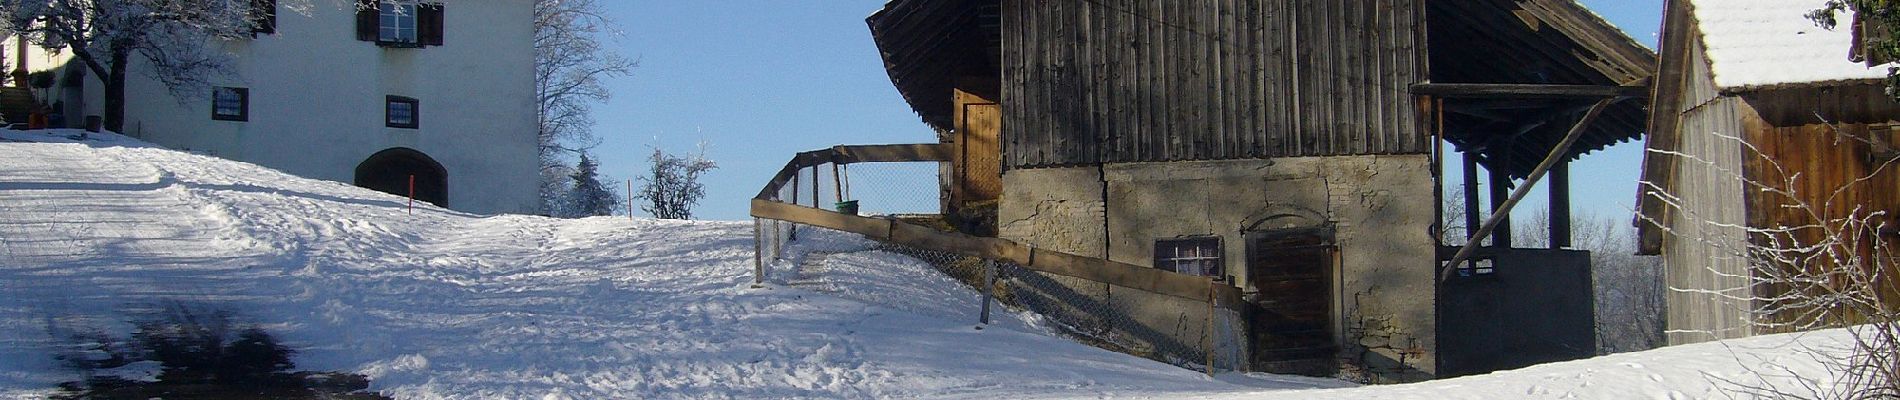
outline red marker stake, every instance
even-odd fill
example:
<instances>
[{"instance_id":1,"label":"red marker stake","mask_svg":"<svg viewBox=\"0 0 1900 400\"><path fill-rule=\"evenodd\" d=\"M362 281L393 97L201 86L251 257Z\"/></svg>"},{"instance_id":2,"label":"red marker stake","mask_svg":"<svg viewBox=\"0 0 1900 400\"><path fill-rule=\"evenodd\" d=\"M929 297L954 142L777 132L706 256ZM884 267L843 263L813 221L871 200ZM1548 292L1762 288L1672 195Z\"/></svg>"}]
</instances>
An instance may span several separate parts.
<instances>
[{"instance_id":1,"label":"red marker stake","mask_svg":"<svg viewBox=\"0 0 1900 400\"><path fill-rule=\"evenodd\" d=\"M415 195L415 175L409 175L408 184L408 190L409 194L408 199L408 213L413 216L413 210Z\"/></svg>"}]
</instances>

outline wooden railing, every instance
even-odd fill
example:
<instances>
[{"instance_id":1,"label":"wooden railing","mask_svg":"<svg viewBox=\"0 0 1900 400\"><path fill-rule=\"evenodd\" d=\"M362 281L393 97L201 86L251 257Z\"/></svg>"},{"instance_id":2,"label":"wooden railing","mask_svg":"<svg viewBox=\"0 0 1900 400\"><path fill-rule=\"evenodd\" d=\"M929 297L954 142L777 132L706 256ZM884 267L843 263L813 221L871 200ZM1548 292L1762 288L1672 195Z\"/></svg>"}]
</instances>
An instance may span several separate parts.
<instances>
[{"instance_id":1,"label":"wooden railing","mask_svg":"<svg viewBox=\"0 0 1900 400\"><path fill-rule=\"evenodd\" d=\"M783 202L777 198L781 190L796 178L801 170L831 164L918 162L950 162L955 154L953 145L937 144L840 146L829 149L799 153L764 187L751 203L751 215L756 218L784 221L859 234L876 241L997 261L1007 261L1034 271L1076 278L1202 302L1216 300L1218 304L1243 305L1239 288L1213 281L1210 277L1193 276L1103 259L1038 248L1006 239L980 237L944 231L887 218L859 216Z\"/></svg>"}]
</instances>

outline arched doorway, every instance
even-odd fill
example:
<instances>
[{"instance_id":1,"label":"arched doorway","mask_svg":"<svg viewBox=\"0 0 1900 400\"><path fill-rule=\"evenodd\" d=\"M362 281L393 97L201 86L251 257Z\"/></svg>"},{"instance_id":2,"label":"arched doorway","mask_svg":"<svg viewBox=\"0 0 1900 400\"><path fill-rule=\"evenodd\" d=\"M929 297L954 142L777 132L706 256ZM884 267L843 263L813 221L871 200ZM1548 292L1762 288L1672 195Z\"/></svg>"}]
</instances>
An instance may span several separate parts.
<instances>
[{"instance_id":1,"label":"arched doorway","mask_svg":"<svg viewBox=\"0 0 1900 400\"><path fill-rule=\"evenodd\" d=\"M447 208L447 172L440 164L425 154L409 148L391 148L376 153L357 166L355 173L355 185L362 187L406 197L410 189L410 178L414 177L414 193L415 199Z\"/></svg>"}]
</instances>

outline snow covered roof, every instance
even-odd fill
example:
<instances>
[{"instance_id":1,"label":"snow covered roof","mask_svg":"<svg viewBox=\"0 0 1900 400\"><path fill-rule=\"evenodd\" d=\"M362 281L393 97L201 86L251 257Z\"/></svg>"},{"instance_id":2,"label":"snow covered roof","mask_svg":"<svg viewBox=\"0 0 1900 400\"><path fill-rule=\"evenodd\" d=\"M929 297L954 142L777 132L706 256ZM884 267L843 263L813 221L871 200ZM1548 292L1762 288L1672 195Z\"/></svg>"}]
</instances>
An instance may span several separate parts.
<instances>
[{"instance_id":1,"label":"snow covered roof","mask_svg":"<svg viewBox=\"0 0 1900 400\"><path fill-rule=\"evenodd\" d=\"M1743 91L1793 85L1810 85L1837 82L1879 79L1886 75L1886 66L1871 67L1848 59L1853 43L1852 31L1843 17L1842 25L1833 30L1821 28L1805 17L1807 13L1821 7L1826 0L1688 0L1705 48L1716 86L1723 91Z\"/></svg>"}]
</instances>

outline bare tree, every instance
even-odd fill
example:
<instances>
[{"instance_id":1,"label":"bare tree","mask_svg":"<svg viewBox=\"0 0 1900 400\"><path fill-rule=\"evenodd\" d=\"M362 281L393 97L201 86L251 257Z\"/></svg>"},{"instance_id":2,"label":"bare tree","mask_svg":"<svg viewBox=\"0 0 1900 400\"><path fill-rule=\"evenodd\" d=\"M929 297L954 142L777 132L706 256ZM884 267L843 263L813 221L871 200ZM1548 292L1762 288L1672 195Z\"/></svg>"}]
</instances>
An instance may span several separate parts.
<instances>
[{"instance_id":1,"label":"bare tree","mask_svg":"<svg viewBox=\"0 0 1900 400\"><path fill-rule=\"evenodd\" d=\"M552 207L565 195L561 189L571 171L568 166L571 157L599 144L592 131L591 104L610 99L611 94L601 82L605 79L628 74L637 63L621 57L602 45L599 36L614 33L612 24L595 0L536 0L534 13L538 131L537 135L542 173L542 195L544 207Z\"/></svg>"},{"instance_id":2,"label":"bare tree","mask_svg":"<svg viewBox=\"0 0 1900 400\"><path fill-rule=\"evenodd\" d=\"M43 48L70 51L92 75L99 78L105 87L104 122L106 130L121 131L125 120L126 81L130 63L136 58L146 62L148 75L164 84L180 100L206 97L211 80L233 75L228 56L207 45L216 40L232 40L250 37L261 13L255 12L251 1L161 0L0 0L0 14L6 18L8 30Z\"/></svg>"},{"instance_id":3,"label":"bare tree","mask_svg":"<svg viewBox=\"0 0 1900 400\"><path fill-rule=\"evenodd\" d=\"M1823 361L1834 377L1803 377L1799 387L1780 387L1765 383L1741 388L1766 397L1789 398L1863 399L1900 397L1900 306L1900 281L1894 235L1899 231L1890 212L1850 201L1845 194L1876 182L1900 161L1889 156L1864 175L1829 189L1806 181L1811 178L1786 167L1778 160L1740 137L1714 132L1715 138L1739 144L1745 154L1761 164L1760 177L1722 167L1715 162L1682 152L1650 150L1653 157L1673 157L1688 165L1711 170L1724 179L1734 179L1765 204L1773 204L1781 215L1794 217L1772 226L1742 226L1696 218L1696 211L1682 198L1651 182L1642 182L1649 200L1657 201L1693 225L1673 227L1661 221L1645 221L1684 241L1706 245L1744 262L1747 269L1739 273L1707 267L1710 273L1740 282L1740 287L1670 288L1749 305L1749 322L1761 332L1785 332L1844 327L1851 339L1851 350L1838 352L1822 349L1797 349ZM1881 143L1834 129L1834 137L1845 145L1850 143L1880 148ZM1731 237L1710 232L1740 232L1746 237ZM1778 375L1790 373L1778 370L1758 373ZM1832 158L1812 162L1847 162ZM1832 192L1810 193L1818 189Z\"/></svg>"},{"instance_id":4,"label":"bare tree","mask_svg":"<svg viewBox=\"0 0 1900 400\"><path fill-rule=\"evenodd\" d=\"M706 145L702 142L697 153L690 159L667 153L655 147L649 159L651 164L650 174L639 179L644 184L635 198L647 201L640 208L656 217L663 219L692 219L692 209L705 194L703 186L698 180L701 174L716 168L716 164L704 157Z\"/></svg>"}]
</instances>

